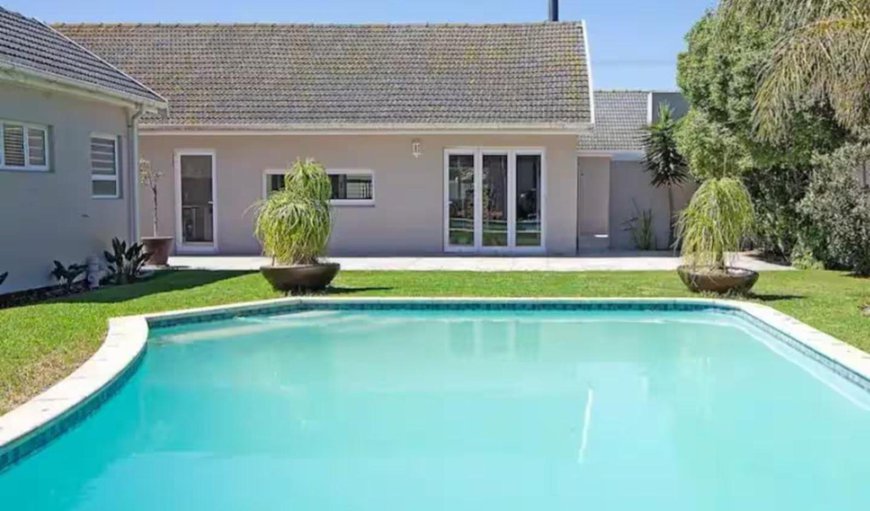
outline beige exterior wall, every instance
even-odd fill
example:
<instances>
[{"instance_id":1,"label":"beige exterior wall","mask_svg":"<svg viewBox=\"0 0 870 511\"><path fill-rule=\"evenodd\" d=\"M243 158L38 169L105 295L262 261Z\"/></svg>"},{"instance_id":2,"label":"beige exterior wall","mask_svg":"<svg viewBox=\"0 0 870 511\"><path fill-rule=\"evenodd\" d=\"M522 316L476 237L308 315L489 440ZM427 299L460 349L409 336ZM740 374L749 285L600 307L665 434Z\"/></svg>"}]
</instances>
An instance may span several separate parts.
<instances>
[{"instance_id":1,"label":"beige exterior wall","mask_svg":"<svg viewBox=\"0 0 870 511\"><path fill-rule=\"evenodd\" d=\"M630 233L625 230L625 222L635 215L635 203L640 210L652 210L656 241L658 249L668 249L668 205L667 190L663 188L655 188L650 185L650 175L644 171L642 161L615 161L611 161L610 201L610 246L614 249L635 249ZM674 215L683 209L690 199L696 188L695 184L688 184L682 187L674 189Z\"/></svg>"},{"instance_id":2,"label":"beige exterior wall","mask_svg":"<svg viewBox=\"0 0 870 511\"><path fill-rule=\"evenodd\" d=\"M126 131L127 119L125 109L60 93L40 91L0 81L0 119L49 125L51 165L49 172L35 172L0 170L0 203L3 207L0 222L0 272L9 271L9 278L0 289L0 293L55 284L49 276L54 258L66 264L84 261L89 255L100 255L113 236L127 238L131 235L129 206L130 184L125 175L121 176L122 199L91 199L89 139L92 132L120 135L122 151L128 150ZM122 173L126 170L123 158L121 164Z\"/></svg>"},{"instance_id":3,"label":"beige exterior wall","mask_svg":"<svg viewBox=\"0 0 870 511\"><path fill-rule=\"evenodd\" d=\"M264 195L264 170L285 168L297 158L313 157L329 169L365 169L374 172L375 206L335 206L335 225L330 246L330 255L418 255L443 253L444 240L444 149L458 147L542 147L545 151L546 171L545 210L546 248L549 254L574 254L577 230L576 200L577 196L576 136L566 135L529 136L513 135L354 135L230 135L210 136L142 135L140 139L140 155L167 174L160 186L159 220L162 234L179 237L177 224L174 157L177 151L187 149L215 151L216 177L217 249L222 254L256 254L261 249L253 236L253 215L248 209ZM149 195L142 196L141 221L143 234L150 234L152 208ZM414 158L411 148L414 138L422 142L422 156Z\"/></svg>"}]
</instances>

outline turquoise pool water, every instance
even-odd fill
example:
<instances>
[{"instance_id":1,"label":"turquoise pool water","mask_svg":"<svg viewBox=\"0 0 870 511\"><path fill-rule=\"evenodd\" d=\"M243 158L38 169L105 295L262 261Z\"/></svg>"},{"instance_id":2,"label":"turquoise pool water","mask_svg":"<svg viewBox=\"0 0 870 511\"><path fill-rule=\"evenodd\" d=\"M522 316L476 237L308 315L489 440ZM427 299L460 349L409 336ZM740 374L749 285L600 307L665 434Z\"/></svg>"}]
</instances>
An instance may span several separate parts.
<instances>
[{"instance_id":1,"label":"turquoise pool water","mask_svg":"<svg viewBox=\"0 0 870 511\"><path fill-rule=\"evenodd\" d=\"M642 510L647 511L870 510L870 397L737 316L708 312L456 311L305 311L272 317L254 317L154 330L143 363L119 392L89 418L30 457L0 473L0 509L19 510L516 510Z\"/></svg>"}]
</instances>

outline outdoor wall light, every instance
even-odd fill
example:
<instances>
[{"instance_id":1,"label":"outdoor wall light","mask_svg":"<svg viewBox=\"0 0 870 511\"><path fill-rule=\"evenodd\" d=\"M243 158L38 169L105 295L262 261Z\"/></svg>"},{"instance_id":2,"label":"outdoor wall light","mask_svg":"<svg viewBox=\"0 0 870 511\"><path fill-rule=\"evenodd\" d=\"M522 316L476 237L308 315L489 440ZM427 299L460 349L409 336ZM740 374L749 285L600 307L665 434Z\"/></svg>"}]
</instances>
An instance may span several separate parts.
<instances>
[{"instance_id":1,"label":"outdoor wall light","mask_svg":"<svg viewBox=\"0 0 870 511\"><path fill-rule=\"evenodd\" d=\"M412 140L412 153L415 158L419 158L421 156L422 152L422 144L420 140L419 139L416 139Z\"/></svg>"}]
</instances>

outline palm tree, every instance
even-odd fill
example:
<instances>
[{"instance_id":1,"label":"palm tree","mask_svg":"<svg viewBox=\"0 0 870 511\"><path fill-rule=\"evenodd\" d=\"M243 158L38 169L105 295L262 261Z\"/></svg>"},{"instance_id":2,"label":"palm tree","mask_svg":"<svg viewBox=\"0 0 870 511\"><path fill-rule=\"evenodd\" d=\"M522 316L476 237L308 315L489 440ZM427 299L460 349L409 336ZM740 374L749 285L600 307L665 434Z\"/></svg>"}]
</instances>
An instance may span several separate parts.
<instances>
[{"instance_id":1,"label":"palm tree","mask_svg":"<svg viewBox=\"0 0 870 511\"><path fill-rule=\"evenodd\" d=\"M720 12L738 23L743 19L756 19L777 28L780 34L770 58L762 72L755 103L755 121L761 135L771 141L781 137L796 106L824 102L829 104L838 122L847 129L857 131L870 123L870 0L721 0Z\"/></svg>"},{"instance_id":2,"label":"palm tree","mask_svg":"<svg viewBox=\"0 0 870 511\"><path fill-rule=\"evenodd\" d=\"M652 175L651 183L655 188L666 187L668 195L668 218L669 222L668 241L668 247L672 246L674 242L674 207L673 188L685 182L689 178L686 162L678 151L675 136L677 122L673 117L672 109L666 104L661 104L657 121L647 127L644 142L645 153L644 164L647 171Z\"/></svg>"}]
</instances>

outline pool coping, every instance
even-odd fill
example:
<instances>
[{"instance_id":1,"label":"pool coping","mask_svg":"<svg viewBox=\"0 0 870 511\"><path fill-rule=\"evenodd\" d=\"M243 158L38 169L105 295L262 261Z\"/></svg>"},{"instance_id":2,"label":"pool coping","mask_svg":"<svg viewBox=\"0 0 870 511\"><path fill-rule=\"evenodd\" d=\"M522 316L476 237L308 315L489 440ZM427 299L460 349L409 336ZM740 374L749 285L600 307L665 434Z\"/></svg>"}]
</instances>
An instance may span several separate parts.
<instances>
[{"instance_id":1,"label":"pool coping","mask_svg":"<svg viewBox=\"0 0 870 511\"><path fill-rule=\"evenodd\" d=\"M30 455L67 430L73 427L95 410L117 390L135 370L146 350L149 328L233 318L241 316L286 312L305 306L333 307L390 308L404 305L424 308L428 305L450 308L475 305L496 308L500 305L512 308L527 304L531 310L547 307L586 310L631 309L635 303L638 310L697 310L710 309L743 313L776 337L866 390L870 393L870 355L775 309L756 303L722 299L680 298L433 298L366 298L294 297L115 318L110 319L108 333L98 351L71 374L42 393L0 417L0 472Z\"/></svg>"}]
</instances>

